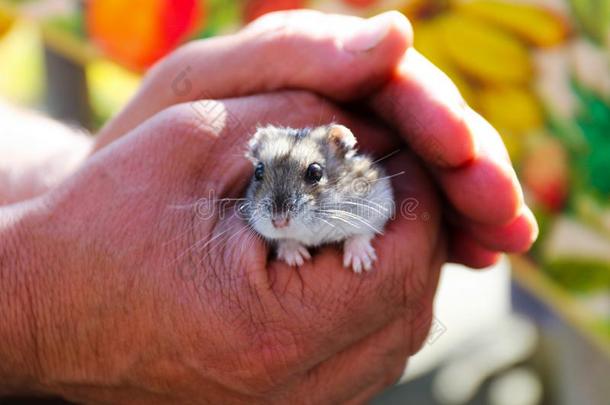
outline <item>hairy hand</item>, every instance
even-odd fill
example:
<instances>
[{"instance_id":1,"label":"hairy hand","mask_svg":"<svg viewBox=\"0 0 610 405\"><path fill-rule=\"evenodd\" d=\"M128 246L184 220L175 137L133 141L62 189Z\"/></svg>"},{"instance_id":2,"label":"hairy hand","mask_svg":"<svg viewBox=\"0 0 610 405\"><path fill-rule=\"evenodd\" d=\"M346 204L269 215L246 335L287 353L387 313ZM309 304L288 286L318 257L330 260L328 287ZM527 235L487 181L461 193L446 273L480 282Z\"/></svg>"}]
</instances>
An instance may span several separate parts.
<instances>
[{"instance_id":1,"label":"hairy hand","mask_svg":"<svg viewBox=\"0 0 610 405\"><path fill-rule=\"evenodd\" d=\"M181 105L168 108L94 155L74 177L43 198L40 211L30 217L27 235L39 254L27 275L35 280L33 299L40 378L49 391L77 401L124 403L282 403L295 398L308 403L336 403L365 400L400 377L407 358L422 345L432 321L432 302L440 267L446 258L440 211L432 185L414 157L404 152L383 160L389 174L406 172L393 178L398 214L388 225L384 234L373 241L379 258L372 272L360 276L342 267L341 251L332 245L324 247L298 271L270 258L266 246L246 225L231 205L215 204L241 197L253 171L244 155L246 141L261 121L298 127L333 119L352 128L364 150L381 157L392 151L393 140L386 131L349 116L318 97L302 92L286 92Z\"/></svg>"},{"instance_id":2,"label":"hairy hand","mask_svg":"<svg viewBox=\"0 0 610 405\"><path fill-rule=\"evenodd\" d=\"M362 114L382 120L385 125L395 130L395 150L412 149L432 174L447 203L444 210L450 225L450 260L474 267L486 267L499 259L499 252L521 252L530 248L538 233L535 219L523 200L522 191L500 136L482 117L468 107L455 86L442 72L411 47L412 34L409 22L398 12L387 12L371 19L325 14L309 10L272 13L262 17L237 34L190 43L163 60L148 73L139 92L124 111L102 131L98 140L98 149L118 138L158 111L177 103L195 100L234 97L283 89L304 89L320 94L332 100L353 103Z\"/></svg>"}]
</instances>

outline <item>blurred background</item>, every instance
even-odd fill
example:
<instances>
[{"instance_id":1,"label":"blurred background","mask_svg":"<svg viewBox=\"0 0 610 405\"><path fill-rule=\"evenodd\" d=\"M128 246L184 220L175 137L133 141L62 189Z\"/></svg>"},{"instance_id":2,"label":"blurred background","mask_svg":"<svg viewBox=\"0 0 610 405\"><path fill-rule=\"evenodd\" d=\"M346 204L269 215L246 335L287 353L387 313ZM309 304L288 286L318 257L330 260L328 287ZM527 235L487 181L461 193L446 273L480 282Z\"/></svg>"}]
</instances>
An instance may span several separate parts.
<instances>
[{"instance_id":1,"label":"blurred background","mask_svg":"<svg viewBox=\"0 0 610 405\"><path fill-rule=\"evenodd\" d=\"M0 0L0 98L21 106L38 109L65 122L95 131L130 98L138 85L143 70L186 40L228 33L266 12L282 9L304 8L366 16L397 8L411 19L415 30L415 46L453 79L467 101L501 131L526 192L526 197L541 224L541 237L527 257L509 257L490 271L474 272L452 265L444 270L436 303L436 318L424 349L412 359L401 383L374 399L374 404L471 404L516 405L557 404L610 405L610 0L145 0Z\"/></svg>"}]
</instances>

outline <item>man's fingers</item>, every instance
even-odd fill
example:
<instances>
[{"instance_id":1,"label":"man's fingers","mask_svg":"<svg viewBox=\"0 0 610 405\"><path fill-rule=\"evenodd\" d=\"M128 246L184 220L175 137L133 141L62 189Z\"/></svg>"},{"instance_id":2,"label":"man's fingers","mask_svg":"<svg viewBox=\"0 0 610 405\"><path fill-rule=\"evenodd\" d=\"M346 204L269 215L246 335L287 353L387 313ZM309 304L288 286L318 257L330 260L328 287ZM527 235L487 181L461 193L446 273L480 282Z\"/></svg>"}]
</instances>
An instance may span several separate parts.
<instances>
[{"instance_id":1,"label":"man's fingers","mask_svg":"<svg viewBox=\"0 0 610 405\"><path fill-rule=\"evenodd\" d=\"M175 52L150 70L136 96L121 113L102 130L97 149L127 132L152 115L173 104L201 99L220 99L289 88L309 90L337 100L345 100L367 91L392 75L398 62L411 43L411 27L407 19L398 12L389 12L370 19L325 14L313 11L290 11L274 13L263 17L241 32L234 35L193 42Z\"/></svg>"},{"instance_id":2,"label":"man's fingers","mask_svg":"<svg viewBox=\"0 0 610 405\"><path fill-rule=\"evenodd\" d=\"M411 354L410 349L416 332L414 327L415 321L406 317L400 317L381 330L372 334L310 370L303 376L301 388L303 392L307 392L314 396L314 404L327 397L333 403L343 403L355 397L375 394L369 391L370 387L378 391L397 382L404 370L408 358ZM429 326L427 322L417 326L426 330Z\"/></svg>"},{"instance_id":3,"label":"man's fingers","mask_svg":"<svg viewBox=\"0 0 610 405\"><path fill-rule=\"evenodd\" d=\"M246 50L260 58L260 75L252 80L250 92L270 87L274 89L289 87L311 90L335 100L349 100L364 94L391 77L399 60L412 42L412 29L407 19L398 12L385 12L369 19L321 13L313 10L301 10L266 14L238 35L249 39ZM281 60L275 64L269 62L279 56Z\"/></svg>"},{"instance_id":4,"label":"man's fingers","mask_svg":"<svg viewBox=\"0 0 610 405\"><path fill-rule=\"evenodd\" d=\"M448 77L414 49L410 48L406 53L400 63L396 76L373 96L370 103L375 112L399 130L400 134L416 152L433 165L444 167L457 167L475 158L477 151L476 140L465 119L466 105L458 90Z\"/></svg>"},{"instance_id":5,"label":"man's fingers","mask_svg":"<svg viewBox=\"0 0 610 405\"><path fill-rule=\"evenodd\" d=\"M488 267L498 261L501 252L510 253L518 253L527 252L538 236L538 226L534 215L527 206L523 206L523 212L515 219L506 225L488 225L477 223L459 216L454 216L449 219L452 225L448 226L450 230L451 250L450 261L476 268Z\"/></svg>"},{"instance_id":6,"label":"man's fingers","mask_svg":"<svg viewBox=\"0 0 610 405\"><path fill-rule=\"evenodd\" d=\"M449 262L460 264L477 269L485 268L495 264L500 260L501 256L500 252L488 249L484 247L475 239L467 233L450 226L448 226L449 240Z\"/></svg>"},{"instance_id":7,"label":"man's fingers","mask_svg":"<svg viewBox=\"0 0 610 405\"><path fill-rule=\"evenodd\" d=\"M251 233L245 232L231 236L223 234L218 240L228 237L222 248L215 248L209 257L215 264L230 263L234 285L227 285L228 291L251 292L254 296L247 305L260 305L260 310L250 307L244 313L244 319L251 313L248 325L265 325L252 335L250 350L252 354L285 358L285 363L307 370L379 329L421 301L441 264L431 266L431 257L441 251L437 247L441 218L434 188L424 170L413 156L402 151L383 160L394 187L397 217L387 224L384 234L373 239L378 259L372 272L358 275L342 267L342 251L335 246L325 246L298 270L274 260L265 268L265 254L243 255L241 249L254 246ZM149 126L147 130L125 139L131 142L152 142L151 147L167 153L157 153L152 166L163 168L154 173L176 177L177 186L185 195L176 198L192 198L192 193L206 198L211 187L218 197L240 197L251 176L251 164L244 156L245 143L258 124L270 123L287 126L299 127L324 123L332 117L352 128L367 149L375 149L373 139L379 140L389 148L392 144L392 137L360 120L349 117L316 96L302 92L279 93L224 100L182 104L168 109L143 125ZM218 217L218 232L232 230ZM215 227L212 219L205 226ZM206 108L210 108L219 114L211 114ZM244 256L255 263L243 261Z\"/></svg>"},{"instance_id":8,"label":"man's fingers","mask_svg":"<svg viewBox=\"0 0 610 405\"><path fill-rule=\"evenodd\" d=\"M451 232L450 245L450 260L459 263L476 268L488 267L499 260L500 252L523 252L529 249L537 237L538 229L535 218L524 202L521 188L503 143L498 132L478 114L467 108L467 118L480 147L479 156L464 166L455 169L437 168L432 170L452 206L452 222L454 226Z\"/></svg>"},{"instance_id":9,"label":"man's fingers","mask_svg":"<svg viewBox=\"0 0 610 405\"><path fill-rule=\"evenodd\" d=\"M363 403L380 390L397 382L404 371L407 359L419 349L428 335L433 317L432 312L432 304L440 271L440 267L444 261L444 254L439 251L430 264L430 278L420 299L415 305L409 307L396 319L330 358L317 365L307 372L302 387L304 392L314 392L322 398L333 398L333 403L345 403L352 398ZM438 246L444 246L444 242Z\"/></svg>"},{"instance_id":10,"label":"man's fingers","mask_svg":"<svg viewBox=\"0 0 610 405\"><path fill-rule=\"evenodd\" d=\"M471 221L466 221L462 228L466 231L483 246L487 249L509 253L522 253L528 251L537 237L538 233L538 226L535 217L528 207L524 206L523 211L517 218L505 225L496 226L479 224Z\"/></svg>"},{"instance_id":11,"label":"man's fingers","mask_svg":"<svg viewBox=\"0 0 610 405\"><path fill-rule=\"evenodd\" d=\"M144 141L156 143L156 147L168 153L156 155L159 160L162 156L174 167L189 170L190 175L200 179L204 173L207 180L213 179L215 184L224 188L215 190L218 196L225 193L232 194L241 192L250 179L251 163L245 158L246 144L248 140L255 132L258 125L267 124L297 128L318 126L334 122L338 122L350 127L358 138L359 144L366 152L381 156L395 149L395 139L385 130L345 112L320 97L310 93L298 91L285 91L237 98L214 100L201 100L172 106L146 121L133 132ZM214 161L215 165L209 165L209 161Z\"/></svg>"},{"instance_id":12,"label":"man's fingers","mask_svg":"<svg viewBox=\"0 0 610 405\"><path fill-rule=\"evenodd\" d=\"M466 119L474 130L472 135L477 141L480 151L479 156L463 166L453 169L433 169L447 198L461 215L476 222L495 225L506 224L515 219L523 208L523 196L520 184L506 152L505 148L497 131L478 114L467 108Z\"/></svg>"},{"instance_id":13,"label":"man's fingers","mask_svg":"<svg viewBox=\"0 0 610 405\"><path fill-rule=\"evenodd\" d=\"M441 265L430 266L430 258L440 250L436 248L439 237L440 213L433 186L413 156L400 152L385 159L387 175L392 176L396 205L396 218L387 225L385 233L373 241L378 258L371 273L358 275L342 267L342 251L334 246L325 246L298 270L274 260L266 270L262 255L248 254L248 266L243 263L241 254L232 259L209 256L214 263L229 263L233 269L254 268L251 274L237 280L247 281L249 291L256 291L265 319L252 322L266 322L265 335L252 342L252 350L282 350L287 363L296 362L305 370L310 368L382 327L419 303ZM362 121L346 115L318 97L302 92L288 92L214 101L213 111L223 111L217 122L204 114L198 103L175 106L163 113L167 116L162 131L149 131L149 137L154 137L159 147L169 151L165 165L169 168L184 165L194 179L205 175L206 182L197 189L206 198L210 181L214 184L215 196L240 197L251 176L251 164L243 156L245 143L257 124L268 123L296 127L314 125L332 118L349 126L362 141L363 149L383 155L393 147L393 138L388 134ZM218 234L227 231L213 243L223 246L213 250L218 255L229 255L254 244L251 234L242 230L237 223L220 220ZM282 330L273 330L274 324L283 325ZM297 353L291 352L291 347L300 349ZM276 339L281 339L282 344L278 346ZM231 157L222 160L218 156Z\"/></svg>"},{"instance_id":14,"label":"man's fingers","mask_svg":"<svg viewBox=\"0 0 610 405\"><path fill-rule=\"evenodd\" d=\"M516 217L523 203L521 189L501 139L493 127L467 106L455 86L448 77L414 49L409 49L401 62L397 76L374 95L370 104L378 114L397 128L401 136L432 168L449 200L463 216L482 223L507 223Z\"/></svg>"}]
</instances>

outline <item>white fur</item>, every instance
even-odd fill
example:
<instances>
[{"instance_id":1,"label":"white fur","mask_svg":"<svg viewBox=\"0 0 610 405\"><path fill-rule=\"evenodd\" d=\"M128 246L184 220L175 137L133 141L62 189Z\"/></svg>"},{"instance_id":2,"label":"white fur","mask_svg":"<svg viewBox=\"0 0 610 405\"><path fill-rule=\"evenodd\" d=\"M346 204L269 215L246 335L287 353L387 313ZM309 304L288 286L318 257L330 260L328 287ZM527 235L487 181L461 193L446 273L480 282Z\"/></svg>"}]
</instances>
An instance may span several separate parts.
<instances>
[{"instance_id":1,"label":"white fur","mask_svg":"<svg viewBox=\"0 0 610 405\"><path fill-rule=\"evenodd\" d=\"M367 194L347 201L335 201L350 210L350 215L345 215L339 218L324 217L324 221L320 219L311 211L307 210L299 215L291 217L289 225L283 228L275 228L272 224L270 218L262 217L253 222L254 229L265 237L278 242L278 258L285 261L291 265L301 266L310 256L306 248L329 243L345 241L344 248L344 267L351 267L356 272L363 270L370 270L376 257L370 242L376 233L382 233L385 223L394 215L394 206L392 189L388 179L382 178L374 183ZM355 218L351 215L356 215L362 218L361 220ZM365 204L368 206L359 206L354 204Z\"/></svg>"}]
</instances>

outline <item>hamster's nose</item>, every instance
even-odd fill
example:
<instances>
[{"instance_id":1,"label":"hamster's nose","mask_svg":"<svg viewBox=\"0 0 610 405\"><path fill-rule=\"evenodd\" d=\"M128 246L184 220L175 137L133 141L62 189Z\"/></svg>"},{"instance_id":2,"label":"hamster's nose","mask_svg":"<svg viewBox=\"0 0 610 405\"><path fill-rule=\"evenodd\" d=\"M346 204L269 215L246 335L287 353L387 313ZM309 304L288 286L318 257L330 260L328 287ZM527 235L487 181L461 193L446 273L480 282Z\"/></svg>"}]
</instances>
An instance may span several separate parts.
<instances>
[{"instance_id":1,"label":"hamster's nose","mask_svg":"<svg viewBox=\"0 0 610 405\"><path fill-rule=\"evenodd\" d=\"M279 216L274 216L272 219L272 223L275 228L284 228L288 226L289 224L289 217L286 215L280 215L282 216L277 215Z\"/></svg>"}]
</instances>

